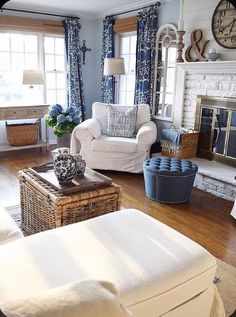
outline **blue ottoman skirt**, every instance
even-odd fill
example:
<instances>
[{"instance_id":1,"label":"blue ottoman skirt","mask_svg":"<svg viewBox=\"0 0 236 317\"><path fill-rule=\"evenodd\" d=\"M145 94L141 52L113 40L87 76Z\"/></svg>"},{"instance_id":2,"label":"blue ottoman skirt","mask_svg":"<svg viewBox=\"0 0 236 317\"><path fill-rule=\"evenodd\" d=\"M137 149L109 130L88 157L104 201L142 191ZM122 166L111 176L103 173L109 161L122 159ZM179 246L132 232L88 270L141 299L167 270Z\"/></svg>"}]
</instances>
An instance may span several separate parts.
<instances>
[{"instance_id":1,"label":"blue ottoman skirt","mask_svg":"<svg viewBox=\"0 0 236 317\"><path fill-rule=\"evenodd\" d=\"M198 169L197 165L188 160L184 160L172 158L152 158L145 161L143 165L145 188L146 194L148 198L159 202L166 203L182 203L188 201L191 193L192 188L196 173Z\"/></svg>"}]
</instances>

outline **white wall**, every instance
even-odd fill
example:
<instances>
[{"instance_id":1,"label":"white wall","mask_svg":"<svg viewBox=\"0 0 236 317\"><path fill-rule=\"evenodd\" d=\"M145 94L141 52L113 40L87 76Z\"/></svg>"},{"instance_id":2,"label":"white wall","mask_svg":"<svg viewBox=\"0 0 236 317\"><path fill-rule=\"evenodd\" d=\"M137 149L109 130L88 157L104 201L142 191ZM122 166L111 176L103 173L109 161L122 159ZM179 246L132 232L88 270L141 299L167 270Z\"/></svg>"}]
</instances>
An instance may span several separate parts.
<instances>
[{"instance_id":1,"label":"white wall","mask_svg":"<svg viewBox=\"0 0 236 317\"><path fill-rule=\"evenodd\" d=\"M221 53L221 60L236 60L236 49L226 49L217 44L217 43L214 39L211 29L211 23L213 14L216 7L220 0L184 0L184 17L185 29L186 33L184 38L185 44L185 49L189 45L191 33L193 30L200 29L203 31L205 40L209 38L210 42L206 48L212 47L216 48L217 52Z\"/></svg>"}]
</instances>

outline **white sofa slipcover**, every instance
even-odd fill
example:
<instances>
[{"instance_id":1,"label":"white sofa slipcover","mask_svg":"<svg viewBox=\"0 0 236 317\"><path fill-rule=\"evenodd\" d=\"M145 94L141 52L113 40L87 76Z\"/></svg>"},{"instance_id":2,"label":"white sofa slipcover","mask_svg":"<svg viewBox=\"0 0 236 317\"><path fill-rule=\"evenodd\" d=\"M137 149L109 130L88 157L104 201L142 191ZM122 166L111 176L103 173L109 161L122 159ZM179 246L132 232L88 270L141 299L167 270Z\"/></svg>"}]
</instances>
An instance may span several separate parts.
<instances>
[{"instance_id":1,"label":"white sofa slipcover","mask_svg":"<svg viewBox=\"0 0 236 317\"><path fill-rule=\"evenodd\" d=\"M216 261L205 249L176 231L137 210L123 210L64 227L47 231L0 246L0 302L14 297L32 295L38 292L57 287L82 279L92 279L109 281L115 284L120 294L122 304L132 312L134 317L156 317L160 316L171 317L181 317L185 316L198 317L225 317L222 302L218 299L218 311L214 309L214 299L218 293L213 284L213 280L216 270Z\"/></svg>"},{"instance_id":2,"label":"white sofa slipcover","mask_svg":"<svg viewBox=\"0 0 236 317\"><path fill-rule=\"evenodd\" d=\"M148 158L151 145L155 142L157 135L157 129L155 123L150 120L150 109L148 105L138 105L136 130L137 132L136 137L132 138L116 137L110 137L103 134L106 129L107 119L107 104L96 102L92 106L92 118L85 121L78 125L73 131L71 141L71 152L74 153L80 151L87 164L88 167L96 169L115 170L137 173L142 172L142 165L144 160ZM128 106L116 105L120 111L126 111Z\"/></svg>"},{"instance_id":3,"label":"white sofa slipcover","mask_svg":"<svg viewBox=\"0 0 236 317\"><path fill-rule=\"evenodd\" d=\"M0 207L0 245L23 237L23 235L21 231L17 225L13 220L10 215L4 208Z\"/></svg>"}]
</instances>

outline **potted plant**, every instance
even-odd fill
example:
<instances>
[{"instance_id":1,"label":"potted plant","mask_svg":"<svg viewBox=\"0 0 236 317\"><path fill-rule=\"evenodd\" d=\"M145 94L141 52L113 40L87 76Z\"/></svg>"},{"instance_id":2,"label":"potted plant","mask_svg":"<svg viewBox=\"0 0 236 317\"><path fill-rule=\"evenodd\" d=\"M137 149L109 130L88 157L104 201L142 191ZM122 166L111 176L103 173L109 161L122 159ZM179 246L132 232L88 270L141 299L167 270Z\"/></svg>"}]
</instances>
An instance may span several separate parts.
<instances>
[{"instance_id":1,"label":"potted plant","mask_svg":"<svg viewBox=\"0 0 236 317\"><path fill-rule=\"evenodd\" d=\"M58 148L63 147L70 147L70 140L71 134L73 130L80 122L80 110L75 107L70 106L65 110L60 104L56 104L52 106L51 106L48 113L45 117L45 121L48 126L52 127L54 133L57 137L57 144Z\"/></svg>"}]
</instances>

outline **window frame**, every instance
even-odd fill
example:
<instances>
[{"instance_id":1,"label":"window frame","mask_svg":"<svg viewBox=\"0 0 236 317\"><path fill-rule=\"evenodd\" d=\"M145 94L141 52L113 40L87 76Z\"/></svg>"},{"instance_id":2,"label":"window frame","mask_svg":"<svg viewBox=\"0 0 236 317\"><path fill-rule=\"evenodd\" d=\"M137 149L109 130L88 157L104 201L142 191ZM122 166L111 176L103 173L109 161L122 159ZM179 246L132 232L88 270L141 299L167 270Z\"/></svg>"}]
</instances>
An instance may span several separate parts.
<instances>
[{"instance_id":1,"label":"window frame","mask_svg":"<svg viewBox=\"0 0 236 317\"><path fill-rule=\"evenodd\" d=\"M38 69L41 70L44 77L45 82L44 83L40 88L41 93L40 94L42 98L43 103L47 104L47 91L46 76L45 59L45 55L44 38L48 36L48 37L59 38L65 38L65 35L62 33L56 33L54 34L51 32L29 31L25 29L23 30L14 29L0 28L0 33L14 34L29 35L33 35L37 37L37 52L34 54L37 54L37 61ZM65 89L63 89L65 92L65 98L64 103L66 107L66 78L67 74L66 63L66 51L64 51L64 55L65 71L60 71L60 73L64 73L65 75ZM19 102L20 104L24 102L24 99L20 100L22 101L17 101L11 98L11 100L6 102L9 106ZM10 69L6 71L8 71L12 72L12 51L10 46L10 50L5 52L10 53ZM24 54L25 57L25 48L23 52ZM2 106L5 102L1 102ZM56 90L57 93L57 87L55 90ZM56 97L57 99L57 95L56 93ZM12 93L11 96L12 98Z\"/></svg>"},{"instance_id":2,"label":"window frame","mask_svg":"<svg viewBox=\"0 0 236 317\"><path fill-rule=\"evenodd\" d=\"M66 57L66 48L64 48L64 71L55 71L57 70L47 72L46 70L45 55L46 55L44 41L46 36L47 37L60 38L64 38L65 40L65 36L61 34L54 34L48 33L50 34L44 33L42 33L42 37L43 59L43 66L44 73L43 71L45 81L44 86L44 100L46 103L47 99L47 87L46 74L49 73L56 73L65 74L65 88L64 86L65 94L65 99L63 105L65 104L66 107L67 98L67 94L66 93L67 89L66 80L67 76ZM57 104L57 90L64 90L62 89L57 89L57 79L56 81L56 88L50 90L56 90L56 101L55 101ZM55 52L53 53L54 57L56 56Z\"/></svg>"},{"instance_id":3,"label":"window frame","mask_svg":"<svg viewBox=\"0 0 236 317\"><path fill-rule=\"evenodd\" d=\"M121 39L125 37L129 37L130 38L135 35L137 39L137 31L132 31L130 32L126 31L128 32L123 32L116 35L116 53L117 51L116 57L122 57L121 50ZM134 76L134 83L136 79L136 68L135 66L134 72L128 72L126 68L125 70L125 74L118 77L117 82L117 89L115 99L117 103L120 103L120 84L121 76L126 76L126 89L127 87L127 76L130 75ZM132 53L130 53L130 49L131 41L129 44L129 54L129 58ZM133 91L135 97L135 83L134 85L134 89ZM125 90L126 96L125 101L127 97L127 89ZM136 57L136 52L135 54L135 59ZM134 105L134 101L133 99L133 103ZM125 104L127 104L126 101ZM136 62L135 63L136 65Z\"/></svg>"}]
</instances>

